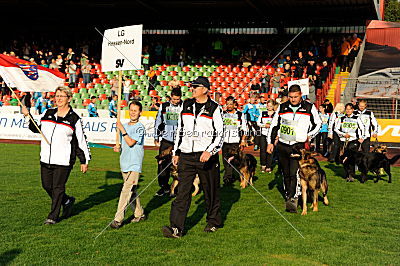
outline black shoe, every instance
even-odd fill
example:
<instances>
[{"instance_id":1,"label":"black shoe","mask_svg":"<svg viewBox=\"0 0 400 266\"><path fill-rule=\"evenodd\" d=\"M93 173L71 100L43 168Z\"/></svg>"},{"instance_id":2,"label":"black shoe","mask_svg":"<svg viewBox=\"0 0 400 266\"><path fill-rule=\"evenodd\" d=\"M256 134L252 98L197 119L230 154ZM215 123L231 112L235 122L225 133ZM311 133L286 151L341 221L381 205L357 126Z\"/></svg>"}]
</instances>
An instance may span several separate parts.
<instances>
[{"instance_id":1,"label":"black shoe","mask_svg":"<svg viewBox=\"0 0 400 266\"><path fill-rule=\"evenodd\" d=\"M56 221L51 219L46 219L44 222L45 225L52 225L56 224Z\"/></svg>"},{"instance_id":2,"label":"black shoe","mask_svg":"<svg viewBox=\"0 0 400 266\"><path fill-rule=\"evenodd\" d=\"M162 230L164 237L171 238L181 238L182 236L182 232L179 232L178 228L174 227L166 226L164 226L163 225Z\"/></svg>"},{"instance_id":3,"label":"black shoe","mask_svg":"<svg viewBox=\"0 0 400 266\"><path fill-rule=\"evenodd\" d=\"M115 220L113 220L113 221L110 225L111 228L116 229L120 228L122 225L122 223Z\"/></svg>"},{"instance_id":4,"label":"black shoe","mask_svg":"<svg viewBox=\"0 0 400 266\"><path fill-rule=\"evenodd\" d=\"M286 211L292 213L297 213L297 209L298 201L297 199L292 198L286 201Z\"/></svg>"},{"instance_id":5,"label":"black shoe","mask_svg":"<svg viewBox=\"0 0 400 266\"><path fill-rule=\"evenodd\" d=\"M218 227L212 226L207 224L205 228L204 227L204 232L211 233L209 232L214 232L218 230Z\"/></svg>"},{"instance_id":6,"label":"black shoe","mask_svg":"<svg viewBox=\"0 0 400 266\"><path fill-rule=\"evenodd\" d=\"M157 196L162 196L166 194L165 191L165 189L164 188L160 188L155 194Z\"/></svg>"},{"instance_id":7,"label":"black shoe","mask_svg":"<svg viewBox=\"0 0 400 266\"><path fill-rule=\"evenodd\" d=\"M64 219L69 217L70 216L72 212L72 208L75 201L75 198L71 196L72 197L69 197L67 201L63 206L63 217Z\"/></svg>"}]
</instances>

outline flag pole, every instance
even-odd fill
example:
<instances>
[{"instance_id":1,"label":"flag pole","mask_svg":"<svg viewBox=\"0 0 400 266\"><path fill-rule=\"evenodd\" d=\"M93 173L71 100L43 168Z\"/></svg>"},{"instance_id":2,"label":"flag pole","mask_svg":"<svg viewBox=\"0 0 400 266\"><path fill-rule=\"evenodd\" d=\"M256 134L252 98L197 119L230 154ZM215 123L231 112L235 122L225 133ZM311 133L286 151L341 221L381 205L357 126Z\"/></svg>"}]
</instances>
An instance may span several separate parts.
<instances>
[{"instance_id":1,"label":"flag pole","mask_svg":"<svg viewBox=\"0 0 400 266\"><path fill-rule=\"evenodd\" d=\"M121 110L121 101L122 83L122 72L123 71L119 70L118 77L118 90L117 94L118 98L117 107L117 121L120 122ZM117 127L116 134L116 145L119 146L120 144L120 132L118 128Z\"/></svg>"},{"instance_id":2,"label":"flag pole","mask_svg":"<svg viewBox=\"0 0 400 266\"><path fill-rule=\"evenodd\" d=\"M35 126L36 128L39 132L48 145L50 145L49 141L47 139L44 135L43 133L38 126L30 114L29 112L28 116L31 121ZM6 84L6 85L10 90L14 96L17 100L20 105L26 108L25 105L23 105L19 98L11 88Z\"/></svg>"}]
</instances>

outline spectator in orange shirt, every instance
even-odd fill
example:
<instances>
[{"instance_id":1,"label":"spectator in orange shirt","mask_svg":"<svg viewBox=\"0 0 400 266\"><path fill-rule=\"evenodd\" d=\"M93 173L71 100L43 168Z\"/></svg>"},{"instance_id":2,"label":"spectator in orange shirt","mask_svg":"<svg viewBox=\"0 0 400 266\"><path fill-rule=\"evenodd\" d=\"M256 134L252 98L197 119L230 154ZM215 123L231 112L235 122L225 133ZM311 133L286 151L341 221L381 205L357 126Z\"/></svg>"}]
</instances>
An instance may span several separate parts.
<instances>
[{"instance_id":1,"label":"spectator in orange shirt","mask_svg":"<svg viewBox=\"0 0 400 266\"><path fill-rule=\"evenodd\" d=\"M350 40L351 47L350 51L351 50L348 57L349 65L349 69L351 70L355 60L356 55L357 56L359 49L360 45L361 45L362 41L361 39L357 37L357 34L353 34L352 38Z\"/></svg>"},{"instance_id":2,"label":"spectator in orange shirt","mask_svg":"<svg viewBox=\"0 0 400 266\"><path fill-rule=\"evenodd\" d=\"M346 71L349 66L348 61L348 57L351 47L350 43L347 41L346 37L343 37L341 47L341 51L340 55L341 59L341 71Z\"/></svg>"}]
</instances>

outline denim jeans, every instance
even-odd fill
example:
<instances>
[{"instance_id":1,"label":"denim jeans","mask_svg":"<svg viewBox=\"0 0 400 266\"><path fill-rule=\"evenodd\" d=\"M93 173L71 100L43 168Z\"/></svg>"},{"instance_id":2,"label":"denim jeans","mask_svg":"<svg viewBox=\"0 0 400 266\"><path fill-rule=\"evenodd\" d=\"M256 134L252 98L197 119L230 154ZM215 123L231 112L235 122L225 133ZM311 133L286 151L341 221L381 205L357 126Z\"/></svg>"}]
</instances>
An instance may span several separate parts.
<instances>
[{"instance_id":1,"label":"denim jeans","mask_svg":"<svg viewBox=\"0 0 400 266\"><path fill-rule=\"evenodd\" d=\"M72 74L70 74L69 81L69 83L71 83L75 84L76 82L76 74L74 73Z\"/></svg>"},{"instance_id":2,"label":"denim jeans","mask_svg":"<svg viewBox=\"0 0 400 266\"><path fill-rule=\"evenodd\" d=\"M90 73L83 73L83 83L86 84L90 83Z\"/></svg>"}]
</instances>

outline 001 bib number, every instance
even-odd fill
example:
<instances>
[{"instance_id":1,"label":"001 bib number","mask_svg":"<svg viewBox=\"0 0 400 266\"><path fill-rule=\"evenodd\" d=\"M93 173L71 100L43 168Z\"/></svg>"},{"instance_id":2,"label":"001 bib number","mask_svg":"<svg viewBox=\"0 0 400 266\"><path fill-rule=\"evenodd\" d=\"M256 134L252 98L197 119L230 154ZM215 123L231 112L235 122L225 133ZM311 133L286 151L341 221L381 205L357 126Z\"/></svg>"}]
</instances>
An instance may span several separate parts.
<instances>
[{"instance_id":1,"label":"001 bib number","mask_svg":"<svg viewBox=\"0 0 400 266\"><path fill-rule=\"evenodd\" d=\"M169 125L177 125L178 123L179 113L171 112L167 112L166 115L166 124Z\"/></svg>"},{"instance_id":2,"label":"001 bib number","mask_svg":"<svg viewBox=\"0 0 400 266\"><path fill-rule=\"evenodd\" d=\"M284 120L280 126L280 138L287 141L295 141L296 139L296 134L295 130L296 124L294 121L286 121Z\"/></svg>"},{"instance_id":3,"label":"001 bib number","mask_svg":"<svg viewBox=\"0 0 400 266\"><path fill-rule=\"evenodd\" d=\"M351 122L344 122L342 125L343 129L350 129L354 130L357 129L357 123Z\"/></svg>"}]
</instances>

